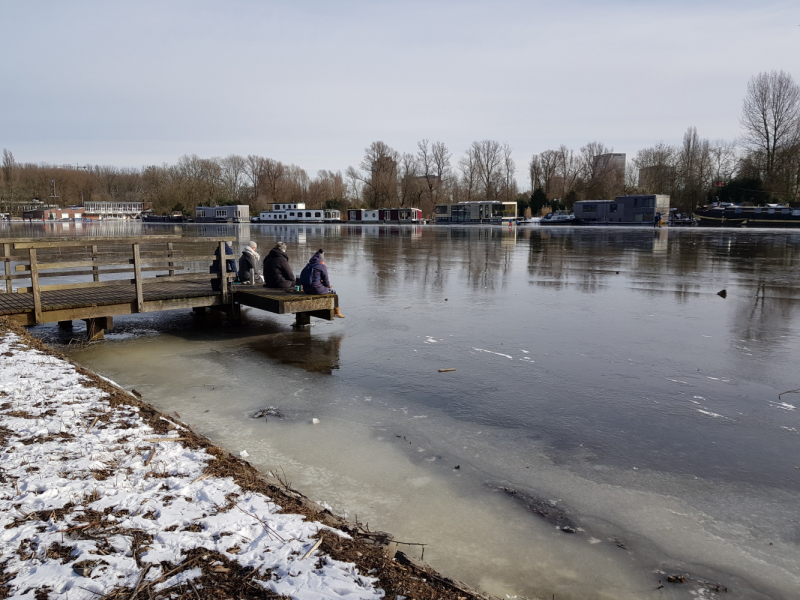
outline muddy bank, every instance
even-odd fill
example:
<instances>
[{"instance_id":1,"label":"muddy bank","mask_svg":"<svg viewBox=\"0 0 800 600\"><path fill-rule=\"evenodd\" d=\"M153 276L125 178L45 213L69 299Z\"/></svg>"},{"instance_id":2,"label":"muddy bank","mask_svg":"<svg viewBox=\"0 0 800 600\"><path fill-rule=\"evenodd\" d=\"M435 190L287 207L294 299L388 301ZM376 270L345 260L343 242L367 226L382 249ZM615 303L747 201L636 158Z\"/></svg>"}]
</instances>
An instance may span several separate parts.
<instances>
[{"instance_id":1,"label":"muddy bank","mask_svg":"<svg viewBox=\"0 0 800 600\"><path fill-rule=\"evenodd\" d=\"M193 432L177 415L165 415L133 395L68 360L21 329L0 320L3 377L0 381L0 440L5 450L0 458L4 537L0 595L36 598L67 593L72 598L106 595L166 598L202 592L204 597L266 598L283 594L301 598L324 597L326 588L350 597L477 598L477 592L435 573L425 565L406 556L390 536L342 519L285 485L280 479L261 474L243 458L234 456Z\"/></svg>"}]
</instances>

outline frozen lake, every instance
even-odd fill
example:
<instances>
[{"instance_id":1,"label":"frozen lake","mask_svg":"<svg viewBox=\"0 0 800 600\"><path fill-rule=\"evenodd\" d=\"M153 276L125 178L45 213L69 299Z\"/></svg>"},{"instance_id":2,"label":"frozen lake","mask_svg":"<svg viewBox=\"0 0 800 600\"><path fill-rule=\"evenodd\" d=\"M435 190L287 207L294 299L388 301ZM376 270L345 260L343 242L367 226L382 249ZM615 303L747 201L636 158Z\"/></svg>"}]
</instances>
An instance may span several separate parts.
<instances>
[{"instance_id":1,"label":"frozen lake","mask_svg":"<svg viewBox=\"0 0 800 600\"><path fill-rule=\"evenodd\" d=\"M109 222L81 227L0 225L0 235L74 234L101 235L181 232L185 235L232 235L240 246L254 238L263 254L278 240L285 240L296 275L317 248L322 247L346 320L316 321L309 332L291 331L292 318L246 310L241 324L184 311L118 318L106 342L65 350L77 361L143 394L145 400L188 421L194 428L266 471L284 471L292 485L333 510L395 534L398 540L427 544L423 558L441 571L496 595L547 598L716 598L716 585L726 586L725 598L797 598L800 580L800 395L779 393L800 388L799 289L800 233L767 231L568 228L286 226L149 226ZM55 345L69 342L54 325L33 330ZM252 412L271 405L281 415L252 420ZM668 583L667 575L686 575L687 583Z\"/></svg>"}]
</instances>

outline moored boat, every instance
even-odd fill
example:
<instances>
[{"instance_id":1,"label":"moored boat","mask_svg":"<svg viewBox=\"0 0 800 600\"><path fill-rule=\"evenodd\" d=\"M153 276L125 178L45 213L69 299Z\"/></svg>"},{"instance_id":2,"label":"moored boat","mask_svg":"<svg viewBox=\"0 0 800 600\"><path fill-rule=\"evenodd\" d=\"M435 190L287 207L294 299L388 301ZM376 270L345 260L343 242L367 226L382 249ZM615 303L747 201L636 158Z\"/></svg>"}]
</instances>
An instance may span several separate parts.
<instances>
[{"instance_id":1,"label":"moored boat","mask_svg":"<svg viewBox=\"0 0 800 600\"><path fill-rule=\"evenodd\" d=\"M761 228L800 228L800 209L782 205L748 206L726 205L728 206L708 206L694 210L693 216L697 221L699 226L706 227L738 227Z\"/></svg>"},{"instance_id":2,"label":"moored boat","mask_svg":"<svg viewBox=\"0 0 800 600\"><path fill-rule=\"evenodd\" d=\"M574 214L563 212L565 211L557 211L546 214L539 222L539 225L544 226L567 225L576 225L577 223Z\"/></svg>"}]
</instances>

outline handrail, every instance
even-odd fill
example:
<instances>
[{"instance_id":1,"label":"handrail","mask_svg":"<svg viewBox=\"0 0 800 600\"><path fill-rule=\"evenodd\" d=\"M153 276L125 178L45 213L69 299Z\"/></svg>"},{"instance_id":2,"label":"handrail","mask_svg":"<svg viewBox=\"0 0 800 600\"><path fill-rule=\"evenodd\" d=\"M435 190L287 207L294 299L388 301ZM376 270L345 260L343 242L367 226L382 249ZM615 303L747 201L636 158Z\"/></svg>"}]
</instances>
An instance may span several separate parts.
<instances>
[{"instance_id":1,"label":"handrail","mask_svg":"<svg viewBox=\"0 0 800 600\"><path fill-rule=\"evenodd\" d=\"M30 278L31 286L17 288L16 293L29 293L33 295L35 323L42 323L42 292L73 289L135 285L135 303L134 312L144 312L144 285L186 281L219 280L221 300L227 304L229 300L228 282L236 278L236 273L227 273L224 264L233 257L226 254L226 243L230 237L200 238L185 238L177 236L144 236L133 238L87 238L60 240L50 238L33 241L3 240L4 275L0 275L0 280L6 280L6 292L13 293L12 280ZM64 247L91 249L64 257L68 260L40 262L37 254L38 250L59 249ZM175 251L175 244L188 243L193 244L218 244L219 257L204 253L192 256L190 251ZM184 263L206 262L220 260L221 268L219 273L201 272L192 272L176 275L176 270L185 271ZM40 277L88 276L92 275L92 281L47 285L40 285ZM129 247L128 252L115 248L110 253L98 253L98 242L102 244L111 243ZM132 278L100 280L100 276L114 273L133 274ZM26 250L28 261L14 266L12 275L11 262L21 262L22 256L12 254L12 250ZM142 273L166 270L169 274L146 277ZM165 246L163 250L150 248L142 252L141 245L152 246ZM120 266L125 268L101 269L109 266ZM82 268L86 270L68 270Z\"/></svg>"}]
</instances>

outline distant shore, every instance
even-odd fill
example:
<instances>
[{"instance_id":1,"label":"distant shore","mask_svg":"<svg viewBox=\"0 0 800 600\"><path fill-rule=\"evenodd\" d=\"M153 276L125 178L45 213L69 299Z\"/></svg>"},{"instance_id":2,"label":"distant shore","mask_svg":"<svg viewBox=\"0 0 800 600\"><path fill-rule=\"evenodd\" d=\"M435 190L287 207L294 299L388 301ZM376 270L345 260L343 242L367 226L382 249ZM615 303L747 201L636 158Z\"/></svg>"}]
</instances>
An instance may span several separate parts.
<instances>
[{"instance_id":1,"label":"distant shore","mask_svg":"<svg viewBox=\"0 0 800 600\"><path fill-rule=\"evenodd\" d=\"M188 593L243 598L265 598L283 595L304 599L398 597L460 599L482 597L479 593L406 556L388 534L372 532L332 514L272 476L262 474L245 461L216 446L171 415L165 415L115 384L78 366L16 325L0 318L0 441L5 450L0 456L0 525L6 533L0 544L0 598L11 596L34 599L44 592L86 599L116 593L162 599Z\"/></svg>"}]
</instances>

